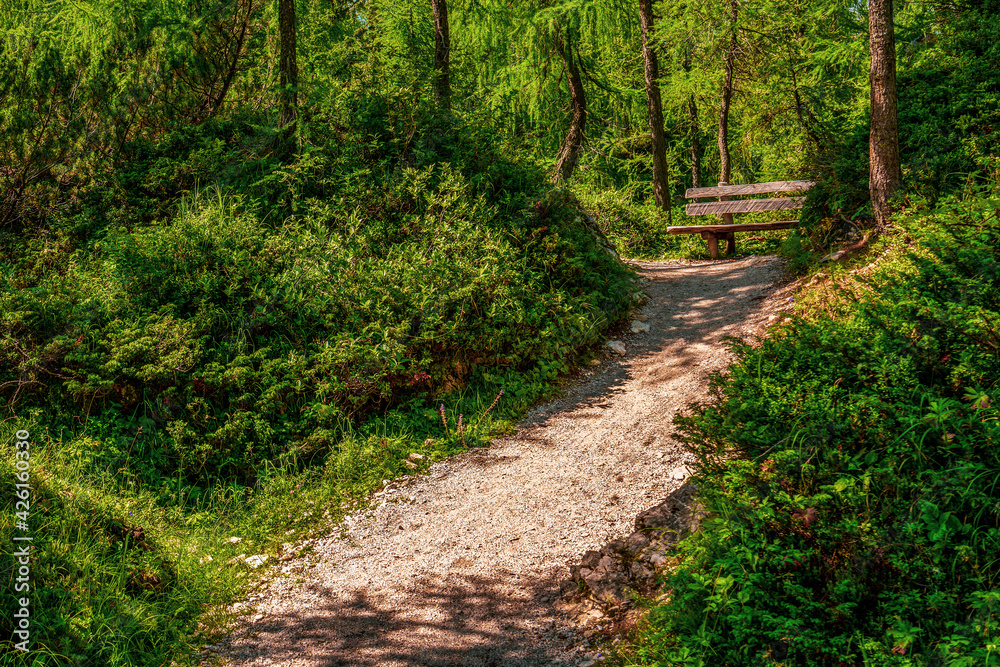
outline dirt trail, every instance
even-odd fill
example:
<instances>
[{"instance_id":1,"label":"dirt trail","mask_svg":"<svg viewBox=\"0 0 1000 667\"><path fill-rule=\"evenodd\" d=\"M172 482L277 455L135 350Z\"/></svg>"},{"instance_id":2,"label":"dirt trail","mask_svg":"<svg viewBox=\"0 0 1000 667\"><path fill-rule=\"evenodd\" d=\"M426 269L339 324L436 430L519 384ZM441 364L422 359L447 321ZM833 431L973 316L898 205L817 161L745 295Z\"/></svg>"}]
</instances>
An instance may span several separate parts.
<instances>
[{"instance_id":1,"label":"dirt trail","mask_svg":"<svg viewBox=\"0 0 1000 667\"><path fill-rule=\"evenodd\" d=\"M776 258L753 257L721 262L635 262L648 282L649 302L640 312L648 318L649 333L625 335L626 357L611 357L579 377L565 397L533 410L514 433L488 447L433 465L426 476L409 477L407 485L377 494L379 503L345 521L346 540L337 532L314 544L313 569L291 561L250 605L255 609L230 640L213 649L241 666L363 667L576 665L590 660L568 622L554 608L559 584L583 552L629 534L636 514L659 501L682 484L686 474L684 454L671 437L673 415L706 394L708 376L728 363L723 337L761 334L770 314L788 305L778 286L782 265Z\"/></svg>"}]
</instances>

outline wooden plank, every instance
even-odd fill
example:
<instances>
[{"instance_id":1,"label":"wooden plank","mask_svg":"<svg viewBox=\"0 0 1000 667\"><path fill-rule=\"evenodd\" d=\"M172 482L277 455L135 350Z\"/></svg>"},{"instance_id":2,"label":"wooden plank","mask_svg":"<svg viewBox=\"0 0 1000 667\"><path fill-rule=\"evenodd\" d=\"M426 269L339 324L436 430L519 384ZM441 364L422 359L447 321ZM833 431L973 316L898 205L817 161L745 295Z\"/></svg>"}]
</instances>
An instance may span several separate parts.
<instances>
[{"instance_id":1,"label":"wooden plank","mask_svg":"<svg viewBox=\"0 0 1000 667\"><path fill-rule=\"evenodd\" d=\"M685 198L693 199L709 197L749 195L771 193L775 192L808 191L816 182L800 180L801 181L784 181L750 184L718 186L686 189Z\"/></svg>"},{"instance_id":2,"label":"wooden plank","mask_svg":"<svg viewBox=\"0 0 1000 667\"><path fill-rule=\"evenodd\" d=\"M788 197L786 198L777 198L729 201L691 203L686 206L686 214L690 216L695 215L700 215L732 213L785 210L802 208L806 197Z\"/></svg>"},{"instance_id":3,"label":"wooden plank","mask_svg":"<svg viewBox=\"0 0 1000 667\"><path fill-rule=\"evenodd\" d=\"M797 225L799 221L775 221L777 222L739 224L727 225L723 224L715 225L703 225L671 226L666 229L668 234L683 234L709 232L719 234L731 232L744 231L761 231L777 229L785 229L793 227Z\"/></svg>"}]
</instances>

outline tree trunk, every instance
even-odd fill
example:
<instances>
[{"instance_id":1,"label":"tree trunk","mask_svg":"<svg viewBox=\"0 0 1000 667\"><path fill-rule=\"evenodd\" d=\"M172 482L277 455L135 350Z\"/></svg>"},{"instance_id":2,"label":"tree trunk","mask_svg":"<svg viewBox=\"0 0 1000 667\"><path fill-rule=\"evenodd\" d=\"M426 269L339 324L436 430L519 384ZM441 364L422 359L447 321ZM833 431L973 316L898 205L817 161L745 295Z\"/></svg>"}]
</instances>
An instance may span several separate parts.
<instances>
[{"instance_id":1,"label":"tree trunk","mask_svg":"<svg viewBox=\"0 0 1000 667\"><path fill-rule=\"evenodd\" d=\"M587 114L586 101L582 79L573 56L573 46L567 30L566 39L557 31L555 38L555 45L562 58L567 70L572 106L572 118L569 130L563 142L557 159L555 181L564 181L569 179L577 165L583 141Z\"/></svg>"},{"instance_id":2,"label":"tree trunk","mask_svg":"<svg viewBox=\"0 0 1000 667\"><path fill-rule=\"evenodd\" d=\"M278 11L280 46L279 62L281 113L281 125L287 134L294 131L294 126L297 116L297 94L296 90L298 86L296 48L295 0L278 0Z\"/></svg>"},{"instance_id":3,"label":"tree trunk","mask_svg":"<svg viewBox=\"0 0 1000 667\"><path fill-rule=\"evenodd\" d=\"M726 51L724 61L725 69L721 103L720 108L718 134L718 143L720 154L720 182L730 182L731 172L731 163L728 142L728 125L730 106L733 90L733 74L735 57L737 46L737 33L738 5L736 0L730 0L730 38L729 47Z\"/></svg>"},{"instance_id":4,"label":"tree trunk","mask_svg":"<svg viewBox=\"0 0 1000 667\"><path fill-rule=\"evenodd\" d=\"M698 114L695 96L693 93L689 96L688 108L691 125L690 133L691 153L692 187L696 188L700 187L701 154L700 131L698 121Z\"/></svg>"},{"instance_id":5,"label":"tree trunk","mask_svg":"<svg viewBox=\"0 0 1000 667\"><path fill-rule=\"evenodd\" d=\"M892 0L869 0L871 115L870 138L870 179L869 188L875 219L875 231L882 232L887 230L891 213L889 200L894 191L900 186L902 179L900 163L897 115L896 71Z\"/></svg>"},{"instance_id":6,"label":"tree trunk","mask_svg":"<svg viewBox=\"0 0 1000 667\"><path fill-rule=\"evenodd\" d=\"M653 175L654 195L657 206L667 211L669 217L671 200L669 186L669 177L666 156L662 103L658 80L659 74L657 57L650 42L653 23L652 0L639 0L641 29L642 33L644 66L649 124L652 146Z\"/></svg>"},{"instance_id":7,"label":"tree trunk","mask_svg":"<svg viewBox=\"0 0 1000 667\"><path fill-rule=\"evenodd\" d=\"M450 64L450 35L447 4L447 0L431 0L434 23L435 46L434 59L434 87L435 103L439 108L451 111Z\"/></svg>"},{"instance_id":8,"label":"tree trunk","mask_svg":"<svg viewBox=\"0 0 1000 667\"><path fill-rule=\"evenodd\" d=\"M228 60L226 70L223 76L222 87L213 102L209 116L215 116L221 109L232 83L238 70L250 22L256 9L252 0L248 0L237 7L237 11L242 7L244 11L235 45L232 49L232 57Z\"/></svg>"},{"instance_id":9,"label":"tree trunk","mask_svg":"<svg viewBox=\"0 0 1000 667\"><path fill-rule=\"evenodd\" d=\"M700 183L701 157L700 129L698 119L698 109L695 95L693 91L689 96L687 107L689 116L690 130L692 188L698 188ZM690 38L687 43L687 48L682 65L685 72L690 75L691 67L691 43Z\"/></svg>"},{"instance_id":10,"label":"tree trunk","mask_svg":"<svg viewBox=\"0 0 1000 667\"><path fill-rule=\"evenodd\" d=\"M812 112L805 105L802 100L797 83L797 79L794 67L791 72L792 78L792 85L793 99L795 106L797 117L802 128L807 137L812 144L814 149L818 150L821 145L820 139L814 128L815 126L815 118Z\"/></svg>"}]
</instances>

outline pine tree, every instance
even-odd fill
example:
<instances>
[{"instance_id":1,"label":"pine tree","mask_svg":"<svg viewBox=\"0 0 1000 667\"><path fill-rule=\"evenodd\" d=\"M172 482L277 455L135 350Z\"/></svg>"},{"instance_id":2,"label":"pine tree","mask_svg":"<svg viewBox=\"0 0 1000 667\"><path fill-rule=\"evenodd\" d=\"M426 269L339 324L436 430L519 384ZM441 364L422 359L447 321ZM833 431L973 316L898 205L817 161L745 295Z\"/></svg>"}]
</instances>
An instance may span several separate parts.
<instances>
[{"instance_id":1,"label":"pine tree","mask_svg":"<svg viewBox=\"0 0 1000 667\"><path fill-rule=\"evenodd\" d=\"M869 188L877 231L884 232L888 227L891 213L889 199L902 182L900 159L897 108L895 45L893 23L893 0L869 0L871 114L871 122L869 146L870 168Z\"/></svg>"}]
</instances>

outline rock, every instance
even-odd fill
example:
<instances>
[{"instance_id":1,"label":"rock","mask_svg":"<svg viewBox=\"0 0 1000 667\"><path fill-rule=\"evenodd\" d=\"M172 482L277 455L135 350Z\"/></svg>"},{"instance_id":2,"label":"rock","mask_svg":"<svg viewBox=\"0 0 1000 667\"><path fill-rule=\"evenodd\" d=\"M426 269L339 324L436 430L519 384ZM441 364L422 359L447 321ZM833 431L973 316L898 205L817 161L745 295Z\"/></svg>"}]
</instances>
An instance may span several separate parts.
<instances>
[{"instance_id":1,"label":"rock","mask_svg":"<svg viewBox=\"0 0 1000 667\"><path fill-rule=\"evenodd\" d=\"M612 541L599 550L588 550L581 559L580 564L571 568L571 579L560 586L565 600L583 598L586 605L588 599L599 606L608 616L619 616L629 604L627 590L632 589L644 593L650 592L654 584L656 570L666 566L670 563L669 553L680 539L696 529L703 513L696 503L693 484L689 481L659 504L639 514L635 521L635 531L625 539Z\"/></svg>"},{"instance_id":2,"label":"rock","mask_svg":"<svg viewBox=\"0 0 1000 667\"><path fill-rule=\"evenodd\" d=\"M635 334L648 332L650 329L650 325L646 323L642 322L638 320L634 320L631 325L631 331Z\"/></svg>"},{"instance_id":3,"label":"rock","mask_svg":"<svg viewBox=\"0 0 1000 667\"><path fill-rule=\"evenodd\" d=\"M625 541L621 540L615 540L608 543L603 551L609 551L617 553L622 553L627 551L627 546Z\"/></svg>"},{"instance_id":4,"label":"rock","mask_svg":"<svg viewBox=\"0 0 1000 667\"><path fill-rule=\"evenodd\" d=\"M212 556L206 554L199 559L199 564L204 564L210 562L214 561L213 560Z\"/></svg>"},{"instance_id":5,"label":"rock","mask_svg":"<svg viewBox=\"0 0 1000 667\"><path fill-rule=\"evenodd\" d=\"M602 556L601 551L589 550L584 555L581 561L581 567L591 569L596 568Z\"/></svg>"},{"instance_id":6,"label":"rock","mask_svg":"<svg viewBox=\"0 0 1000 667\"><path fill-rule=\"evenodd\" d=\"M414 462L426 460L424 459L427 458L423 455L415 452L411 452L408 457L409 460Z\"/></svg>"},{"instance_id":7,"label":"rock","mask_svg":"<svg viewBox=\"0 0 1000 667\"><path fill-rule=\"evenodd\" d=\"M642 562L638 561L631 564L631 572L632 578L638 582L645 583L647 586L649 581L653 578L655 573L652 569L648 567Z\"/></svg>"},{"instance_id":8,"label":"rock","mask_svg":"<svg viewBox=\"0 0 1000 667\"><path fill-rule=\"evenodd\" d=\"M680 536L673 540L675 542L696 529L700 513L692 509L691 505L695 502L693 486L689 481L659 504L640 513L635 520L635 531L671 531Z\"/></svg>"},{"instance_id":9,"label":"rock","mask_svg":"<svg viewBox=\"0 0 1000 667\"><path fill-rule=\"evenodd\" d=\"M647 563L654 568L662 568L669 562L664 552L660 548L654 547L650 547L641 552L638 558L638 562L643 563Z\"/></svg>"},{"instance_id":10,"label":"rock","mask_svg":"<svg viewBox=\"0 0 1000 667\"><path fill-rule=\"evenodd\" d=\"M643 533L638 531L633 533L625 540L626 549L629 553L634 554L640 551L650 544L650 539Z\"/></svg>"},{"instance_id":11,"label":"rock","mask_svg":"<svg viewBox=\"0 0 1000 667\"><path fill-rule=\"evenodd\" d=\"M634 313L634 319L639 321L642 322L648 322L648 317L645 315L640 313L636 313L635 315Z\"/></svg>"},{"instance_id":12,"label":"rock","mask_svg":"<svg viewBox=\"0 0 1000 667\"><path fill-rule=\"evenodd\" d=\"M268 556L263 554L256 555L245 558L245 563L253 569L256 569L262 566L268 560Z\"/></svg>"},{"instance_id":13,"label":"rock","mask_svg":"<svg viewBox=\"0 0 1000 667\"><path fill-rule=\"evenodd\" d=\"M227 542L231 544L237 544L241 542L242 538L234 536L229 538L228 538Z\"/></svg>"},{"instance_id":14,"label":"rock","mask_svg":"<svg viewBox=\"0 0 1000 667\"><path fill-rule=\"evenodd\" d=\"M432 438L428 438L424 440L424 445L428 447L432 446L435 442L436 441Z\"/></svg>"},{"instance_id":15,"label":"rock","mask_svg":"<svg viewBox=\"0 0 1000 667\"><path fill-rule=\"evenodd\" d=\"M839 260L839 259L846 254L846 250L841 250L829 254L820 259L820 262L827 262Z\"/></svg>"},{"instance_id":16,"label":"rock","mask_svg":"<svg viewBox=\"0 0 1000 667\"><path fill-rule=\"evenodd\" d=\"M626 356L626 350L625 346L622 342L618 341L608 341L605 345L609 350L616 354L620 356Z\"/></svg>"},{"instance_id":17,"label":"rock","mask_svg":"<svg viewBox=\"0 0 1000 667\"><path fill-rule=\"evenodd\" d=\"M406 460L405 459L404 464L408 469L415 470L419 468L419 466L411 461L410 460Z\"/></svg>"},{"instance_id":18,"label":"rock","mask_svg":"<svg viewBox=\"0 0 1000 667\"><path fill-rule=\"evenodd\" d=\"M234 557L228 561L228 565L234 565L245 560L247 556L246 554L241 554Z\"/></svg>"}]
</instances>

